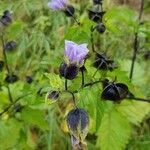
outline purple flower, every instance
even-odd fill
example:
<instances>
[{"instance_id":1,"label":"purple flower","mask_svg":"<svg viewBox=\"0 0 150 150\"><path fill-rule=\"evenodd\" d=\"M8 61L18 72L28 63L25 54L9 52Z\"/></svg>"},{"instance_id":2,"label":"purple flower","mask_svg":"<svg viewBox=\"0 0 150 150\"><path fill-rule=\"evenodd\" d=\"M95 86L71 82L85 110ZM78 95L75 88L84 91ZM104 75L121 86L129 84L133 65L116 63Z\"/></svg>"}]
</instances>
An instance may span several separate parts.
<instances>
[{"instance_id":1,"label":"purple flower","mask_svg":"<svg viewBox=\"0 0 150 150\"><path fill-rule=\"evenodd\" d=\"M67 0L50 0L52 1L48 2L48 5L51 9L56 10L64 9L67 5Z\"/></svg>"},{"instance_id":2,"label":"purple flower","mask_svg":"<svg viewBox=\"0 0 150 150\"><path fill-rule=\"evenodd\" d=\"M69 63L74 63L78 65L82 65L83 62L89 51L87 47L87 44L86 43L82 44L79 45L71 41L67 41L66 39L65 44L65 56L69 61Z\"/></svg>"}]
</instances>

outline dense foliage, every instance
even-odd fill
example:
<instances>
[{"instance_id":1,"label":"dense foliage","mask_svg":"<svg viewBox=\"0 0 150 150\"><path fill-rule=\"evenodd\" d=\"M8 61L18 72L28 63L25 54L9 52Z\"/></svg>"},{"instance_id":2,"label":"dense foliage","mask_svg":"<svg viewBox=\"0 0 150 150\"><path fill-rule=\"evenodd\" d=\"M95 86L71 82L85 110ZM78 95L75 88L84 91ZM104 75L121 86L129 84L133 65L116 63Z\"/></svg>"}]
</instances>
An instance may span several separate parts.
<instances>
[{"instance_id":1,"label":"dense foliage","mask_svg":"<svg viewBox=\"0 0 150 150\"><path fill-rule=\"evenodd\" d=\"M116 0L111 1L107 0L103 0L102 4L101 13L97 13L98 19L92 17L96 7L92 0L70 0L69 8L74 14L68 16L68 12L56 11L49 8L47 0L14 0L13 2L9 0L0 0L0 14L1 18L0 27L0 116L0 150L8 150L6 149L19 150L26 149L59 150L72 149L70 137L76 140L79 133L83 139L83 144L85 149L93 150L97 149L106 150L121 150L125 149L138 150L148 150L150 146L150 104L146 101L136 101L139 100L150 100L150 42L150 22L148 18L150 10L149 6L149 2L145 1L143 13L139 15L142 10L140 9L141 3L139 3L135 9L128 5L119 5ZM85 59L82 63L69 68L77 69L72 79L72 69L70 78L70 72L68 76L60 71L60 65L67 70L63 62L68 61L64 58L65 40L73 41L78 44L87 43L89 52ZM104 92L108 79L111 87L118 86L121 93L124 89L124 95L120 95L110 99L104 100L106 96ZM131 76L131 65L136 51L136 57L134 61L133 74ZM6 12L6 9L10 11L11 15ZM101 61L95 62L99 57ZM74 123L75 112L77 116ZM79 129L74 134L75 128ZM83 81L83 72L84 74L84 84ZM70 79L66 82L65 78ZM78 132L83 129L84 132Z\"/></svg>"}]
</instances>

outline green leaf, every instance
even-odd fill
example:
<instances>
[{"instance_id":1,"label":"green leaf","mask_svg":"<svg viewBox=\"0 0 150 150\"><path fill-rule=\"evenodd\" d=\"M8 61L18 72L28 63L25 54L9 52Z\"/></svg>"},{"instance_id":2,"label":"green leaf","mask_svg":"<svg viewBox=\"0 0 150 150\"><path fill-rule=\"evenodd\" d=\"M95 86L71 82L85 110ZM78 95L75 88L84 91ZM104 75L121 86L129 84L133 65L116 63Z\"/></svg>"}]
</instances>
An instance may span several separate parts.
<instances>
[{"instance_id":1,"label":"green leaf","mask_svg":"<svg viewBox=\"0 0 150 150\"><path fill-rule=\"evenodd\" d=\"M16 22L14 23L10 26L8 30L9 34L9 38L11 39L15 39L16 37L20 35L23 30L23 23L21 22Z\"/></svg>"},{"instance_id":2,"label":"green leaf","mask_svg":"<svg viewBox=\"0 0 150 150\"><path fill-rule=\"evenodd\" d=\"M4 121L0 121L0 148L1 150L5 150L9 148L11 148L17 143L17 139L18 140L20 135L19 135L21 127L21 123L14 119L9 119L11 120Z\"/></svg>"},{"instance_id":3,"label":"green leaf","mask_svg":"<svg viewBox=\"0 0 150 150\"><path fill-rule=\"evenodd\" d=\"M113 108L111 112L110 110L107 114L106 112L102 120L100 128L98 132L97 146L101 148L101 150L120 150L124 149L129 139L131 130L131 127L127 119L122 115L114 109Z\"/></svg>"},{"instance_id":4,"label":"green leaf","mask_svg":"<svg viewBox=\"0 0 150 150\"><path fill-rule=\"evenodd\" d=\"M122 114L132 123L137 125L141 122L145 115L147 115L150 111L150 105L146 103L142 102L138 102L133 100L134 101L130 100L124 100L123 102L116 107L118 111Z\"/></svg>"},{"instance_id":5,"label":"green leaf","mask_svg":"<svg viewBox=\"0 0 150 150\"><path fill-rule=\"evenodd\" d=\"M32 125L35 125L44 130L47 130L48 128L48 123L46 121L44 111L38 110L36 109L26 108L24 109L23 110L21 116L22 119L26 122Z\"/></svg>"},{"instance_id":6,"label":"green leaf","mask_svg":"<svg viewBox=\"0 0 150 150\"><path fill-rule=\"evenodd\" d=\"M44 73L45 76L50 80L50 84L53 89L60 89L63 85L63 83L60 77L58 77L60 76L53 73Z\"/></svg>"}]
</instances>

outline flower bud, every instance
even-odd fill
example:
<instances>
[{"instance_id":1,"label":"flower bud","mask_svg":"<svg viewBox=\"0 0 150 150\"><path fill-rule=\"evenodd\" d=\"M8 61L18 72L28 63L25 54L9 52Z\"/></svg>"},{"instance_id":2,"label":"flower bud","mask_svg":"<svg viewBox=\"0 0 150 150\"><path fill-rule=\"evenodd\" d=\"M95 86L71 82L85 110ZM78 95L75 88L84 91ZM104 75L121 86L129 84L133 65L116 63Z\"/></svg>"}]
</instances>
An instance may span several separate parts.
<instances>
[{"instance_id":1,"label":"flower bud","mask_svg":"<svg viewBox=\"0 0 150 150\"><path fill-rule=\"evenodd\" d=\"M59 96L60 92L58 91L49 91L46 96L45 101L46 99L46 103L51 104L57 102L57 101L59 98Z\"/></svg>"},{"instance_id":2,"label":"flower bud","mask_svg":"<svg viewBox=\"0 0 150 150\"><path fill-rule=\"evenodd\" d=\"M12 51L17 47L17 43L14 41L10 41L8 42L4 45L4 49L7 51Z\"/></svg>"},{"instance_id":3,"label":"flower bud","mask_svg":"<svg viewBox=\"0 0 150 150\"><path fill-rule=\"evenodd\" d=\"M105 25L102 23L100 23L95 27L98 32L100 33L104 33L106 29Z\"/></svg>"},{"instance_id":4,"label":"flower bud","mask_svg":"<svg viewBox=\"0 0 150 150\"><path fill-rule=\"evenodd\" d=\"M34 81L33 80L31 76L26 76L26 82L30 84Z\"/></svg>"},{"instance_id":5,"label":"flower bud","mask_svg":"<svg viewBox=\"0 0 150 150\"><path fill-rule=\"evenodd\" d=\"M94 63L94 67L97 68L101 70L109 70L112 71L115 67L116 69L116 66L113 60L108 59L106 55L104 54L102 54L96 53L95 62Z\"/></svg>"},{"instance_id":6,"label":"flower bud","mask_svg":"<svg viewBox=\"0 0 150 150\"><path fill-rule=\"evenodd\" d=\"M79 69L76 65L72 64L68 65L65 63L61 63L59 70L60 74L60 75L67 79L72 80L76 77L79 71Z\"/></svg>"},{"instance_id":7,"label":"flower bud","mask_svg":"<svg viewBox=\"0 0 150 150\"><path fill-rule=\"evenodd\" d=\"M104 11L100 12L101 11L89 10L88 9L88 13L89 19L95 21L93 22L98 22L102 20L103 16L105 13Z\"/></svg>"},{"instance_id":8,"label":"flower bud","mask_svg":"<svg viewBox=\"0 0 150 150\"><path fill-rule=\"evenodd\" d=\"M88 132L89 118L88 114L87 113L84 109L77 108L72 110L68 113L67 118L67 124L70 131L70 134L73 135L77 142L78 139L80 142L84 141L85 138Z\"/></svg>"},{"instance_id":9,"label":"flower bud","mask_svg":"<svg viewBox=\"0 0 150 150\"><path fill-rule=\"evenodd\" d=\"M67 5L66 10L65 8L64 12L67 17L72 17L74 15L75 11L74 7L70 5Z\"/></svg>"},{"instance_id":10,"label":"flower bud","mask_svg":"<svg viewBox=\"0 0 150 150\"><path fill-rule=\"evenodd\" d=\"M18 81L18 79L19 79L17 75L13 74L11 75L7 75L5 79L6 82L9 83L16 83L14 82Z\"/></svg>"},{"instance_id":11,"label":"flower bud","mask_svg":"<svg viewBox=\"0 0 150 150\"><path fill-rule=\"evenodd\" d=\"M6 11L4 11L3 15L0 20L1 23L5 26L9 25L12 21L12 18L10 13L7 9Z\"/></svg>"},{"instance_id":12,"label":"flower bud","mask_svg":"<svg viewBox=\"0 0 150 150\"><path fill-rule=\"evenodd\" d=\"M59 91L51 91L49 92L48 93L47 98L50 99L57 100L59 97Z\"/></svg>"},{"instance_id":13,"label":"flower bud","mask_svg":"<svg viewBox=\"0 0 150 150\"><path fill-rule=\"evenodd\" d=\"M93 2L95 5L100 4L102 4L102 0L93 0Z\"/></svg>"},{"instance_id":14,"label":"flower bud","mask_svg":"<svg viewBox=\"0 0 150 150\"><path fill-rule=\"evenodd\" d=\"M111 82L113 83L109 83L109 85L105 87L102 93L101 98L105 100L111 100L109 101L119 102L121 100L125 99L128 95L130 93L128 89L127 85L126 85L122 83L117 83Z\"/></svg>"}]
</instances>

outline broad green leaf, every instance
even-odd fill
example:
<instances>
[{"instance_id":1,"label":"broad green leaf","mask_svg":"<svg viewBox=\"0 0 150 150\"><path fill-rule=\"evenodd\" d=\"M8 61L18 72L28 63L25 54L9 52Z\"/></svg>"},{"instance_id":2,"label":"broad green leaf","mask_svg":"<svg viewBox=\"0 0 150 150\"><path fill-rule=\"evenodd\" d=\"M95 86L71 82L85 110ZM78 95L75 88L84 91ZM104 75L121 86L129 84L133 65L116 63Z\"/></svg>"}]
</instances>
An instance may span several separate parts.
<instances>
[{"instance_id":1,"label":"broad green leaf","mask_svg":"<svg viewBox=\"0 0 150 150\"><path fill-rule=\"evenodd\" d=\"M60 77L58 77L60 76L53 73L44 73L45 76L50 80L50 84L53 89L58 89L62 88L63 84L63 83Z\"/></svg>"},{"instance_id":2,"label":"broad green leaf","mask_svg":"<svg viewBox=\"0 0 150 150\"><path fill-rule=\"evenodd\" d=\"M101 150L123 150L125 147L130 137L131 129L131 127L127 119L122 115L114 109L112 109L112 111L107 112L102 119L101 124L101 125L97 134L98 136L97 142L97 146L101 148Z\"/></svg>"},{"instance_id":3,"label":"broad green leaf","mask_svg":"<svg viewBox=\"0 0 150 150\"><path fill-rule=\"evenodd\" d=\"M143 102L139 102L132 100L125 100L121 102L122 103L117 106L116 107L116 108L120 114L122 114L132 123L137 125L143 120L144 116L146 116L150 111L150 104L148 103Z\"/></svg>"}]
</instances>

